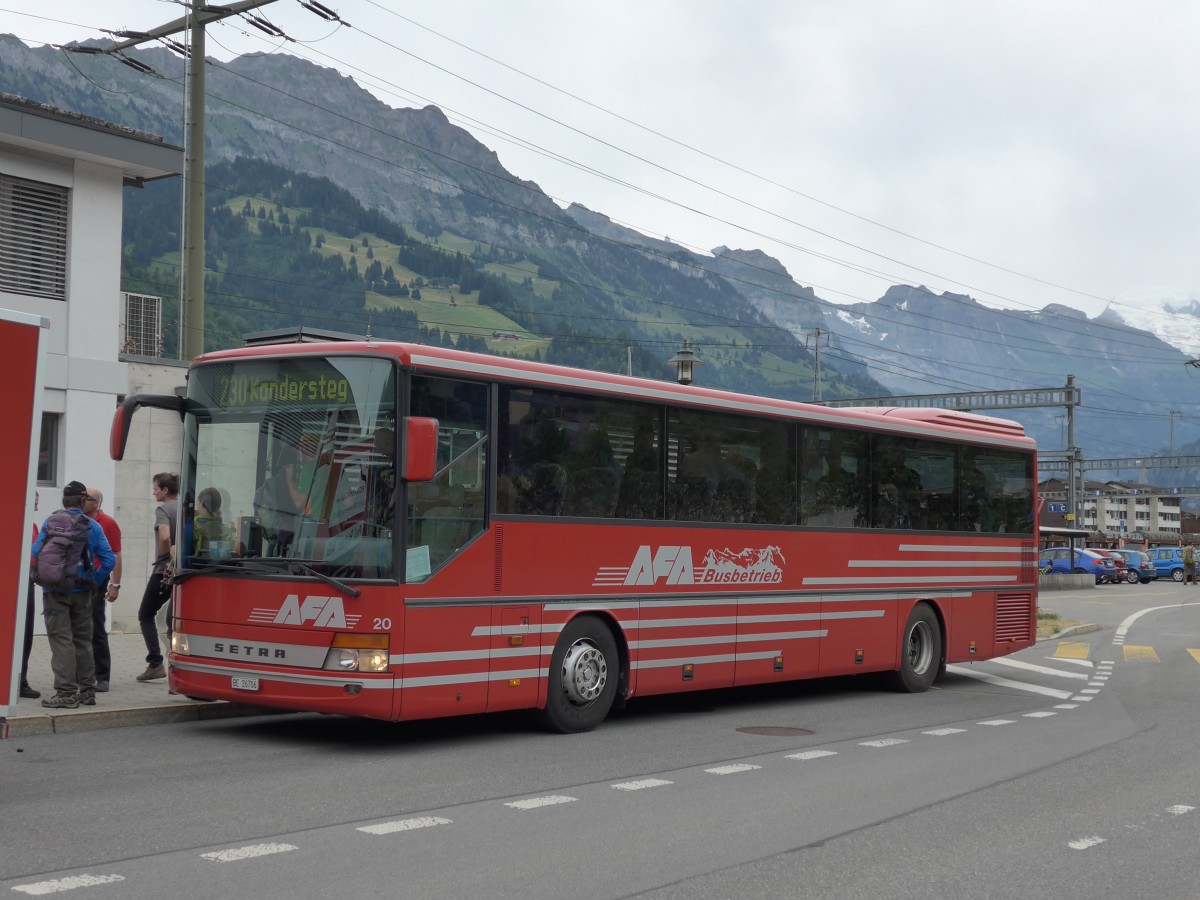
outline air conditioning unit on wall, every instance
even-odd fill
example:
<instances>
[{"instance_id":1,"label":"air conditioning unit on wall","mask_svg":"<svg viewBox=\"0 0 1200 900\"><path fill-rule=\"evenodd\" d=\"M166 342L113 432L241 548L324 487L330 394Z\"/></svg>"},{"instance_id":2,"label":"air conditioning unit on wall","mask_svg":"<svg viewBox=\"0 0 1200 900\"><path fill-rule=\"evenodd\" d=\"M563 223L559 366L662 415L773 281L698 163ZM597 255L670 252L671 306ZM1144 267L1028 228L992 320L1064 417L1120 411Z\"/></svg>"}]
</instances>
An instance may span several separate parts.
<instances>
[{"instance_id":1,"label":"air conditioning unit on wall","mask_svg":"<svg viewBox=\"0 0 1200 900\"><path fill-rule=\"evenodd\" d=\"M161 324L162 297L123 292L121 309L122 315L120 326L120 350L121 354L154 357L161 357L163 348Z\"/></svg>"}]
</instances>

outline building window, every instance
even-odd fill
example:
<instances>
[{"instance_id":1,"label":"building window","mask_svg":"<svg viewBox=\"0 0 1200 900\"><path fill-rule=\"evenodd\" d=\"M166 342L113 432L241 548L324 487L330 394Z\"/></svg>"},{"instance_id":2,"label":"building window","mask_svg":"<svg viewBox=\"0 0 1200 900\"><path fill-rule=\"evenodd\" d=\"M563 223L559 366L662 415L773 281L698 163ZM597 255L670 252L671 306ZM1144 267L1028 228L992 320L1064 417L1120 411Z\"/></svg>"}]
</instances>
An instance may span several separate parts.
<instances>
[{"instance_id":1,"label":"building window","mask_svg":"<svg viewBox=\"0 0 1200 900\"><path fill-rule=\"evenodd\" d=\"M68 221L67 208L67 190L62 187L0 175L0 291L59 300L66 300L67 242Z\"/></svg>"},{"instance_id":2,"label":"building window","mask_svg":"<svg viewBox=\"0 0 1200 900\"><path fill-rule=\"evenodd\" d=\"M161 297L127 293L123 293L122 328L120 352L124 354L154 357L162 356L161 312L162 302Z\"/></svg>"},{"instance_id":3,"label":"building window","mask_svg":"<svg viewBox=\"0 0 1200 900\"><path fill-rule=\"evenodd\" d=\"M61 418L59 414L44 413L42 419L37 465L37 484L42 485L54 485L58 482L59 458L59 439Z\"/></svg>"}]
</instances>

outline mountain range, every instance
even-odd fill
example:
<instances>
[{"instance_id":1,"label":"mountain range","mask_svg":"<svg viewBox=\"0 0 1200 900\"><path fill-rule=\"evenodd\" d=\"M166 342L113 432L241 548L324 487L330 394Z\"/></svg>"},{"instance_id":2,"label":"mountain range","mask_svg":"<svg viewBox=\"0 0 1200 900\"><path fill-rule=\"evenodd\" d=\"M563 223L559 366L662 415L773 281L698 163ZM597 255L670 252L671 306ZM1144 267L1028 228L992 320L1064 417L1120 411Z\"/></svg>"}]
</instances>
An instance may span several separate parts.
<instances>
[{"instance_id":1,"label":"mountain range","mask_svg":"<svg viewBox=\"0 0 1200 900\"><path fill-rule=\"evenodd\" d=\"M471 340L490 351L535 353L545 359L671 378L666 361L685 338L697 346L704 362L699 383L802 400L1062 387L1069 373L1083 392L1075 432L1086 457L1126 457L1168 452L1175 412L1193 410L1200 371L1186 364L1200 351L1200 304L1191 299L1138 297L1136 321L1123 304L1092 318L1066 305L1019 311L988 307L966 295L933 292L920 285L894 285L873 303L835 304L795 280L780 262L757 248L716 247L707 255L635 231L576 203L563 209L530 181L505 170L495 153L435 107L393 109L338 71L282 54L253 54L210 66L207 82L207 139L209 217L242 205L242 215L283 219L300 176L326 180L392 227L362 228L337 249L340 265L350 256L357 279L373 257L383 261L394 277L367 279L336 309L342 331L358 331L377 320L411 338L418 319L421 339ZM179 144L183 61L164 48L138 51L153 73L136 72L108 57L29 47L13 36L0 35L0 92L160 135ZM313 309L279 296L257 296L243 277L239 304L215 305L219 335L264 323L312 324ZM988 411L1021 421L1047 450L1065 445L1065 409ZM218 298L236 275L229 241L208 260L209 284ZM457 258L460 269L434 277L410 261L420 246ZM248 160L266 161L261 184L222 188ZM302 229L298 216L335 218L309 200L286 216L285 237ZM411 288L444 290L445 302L413 302ZM489 334L520 337L520 344L490 344ZM467 295L480 311L475 319L464 318ZM304 233L305 249L318 230L310 223ZM257 241L272 228L250 230ZM296 276L282 269L275 280Z\"/></svg>"}]
</instances>

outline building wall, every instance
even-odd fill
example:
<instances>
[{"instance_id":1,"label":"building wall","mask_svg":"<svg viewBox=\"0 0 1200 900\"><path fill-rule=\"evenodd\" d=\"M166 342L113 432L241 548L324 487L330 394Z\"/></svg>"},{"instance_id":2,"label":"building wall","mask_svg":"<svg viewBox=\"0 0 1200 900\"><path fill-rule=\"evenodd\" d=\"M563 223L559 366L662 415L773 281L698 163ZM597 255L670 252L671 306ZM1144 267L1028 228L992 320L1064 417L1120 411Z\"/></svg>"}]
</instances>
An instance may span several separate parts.
<instances>
[{"instance_id":1,"label":"building wall","mask_svg":"<svg viewBox=\"0 0 1200 900\"><path fill-rule=\"evenodd\" d=\"M57 507L58 491L68 480L80 480L110 493L114 487L114 466L107 453L107 433L117 395L124 392L128 379L125 364L117 360L123 175L121 168L82 161L48 161L0 148L0 171L19 177L66 187L69 191L67 301L0 292L0 306L46 317L49 324L42 410L62 415L59 467L52 485L42 485L42 515Z\"/></svg>"},{"instance_id":2,"label":"building wall","mask_svg":"<svg viewBox=\"0 0 1200 900\"><path fill-rule=\"evenodd\" d=\"M120 597L112 608L113 630L131 632L138 631L137 612L154 556L153 527L155 502L151 490L153 475L162 472L178 473L182 454L182 427L178 414L146 407L138 410L133 418L123 461L115 464L115 487L111 503L106 494L105 509L116 519L122 530L122 559L124 568ZM131 360L128 364L128 394L172 394L186 384L187 363L171 360Z\"/></svg>"}]
</instances>

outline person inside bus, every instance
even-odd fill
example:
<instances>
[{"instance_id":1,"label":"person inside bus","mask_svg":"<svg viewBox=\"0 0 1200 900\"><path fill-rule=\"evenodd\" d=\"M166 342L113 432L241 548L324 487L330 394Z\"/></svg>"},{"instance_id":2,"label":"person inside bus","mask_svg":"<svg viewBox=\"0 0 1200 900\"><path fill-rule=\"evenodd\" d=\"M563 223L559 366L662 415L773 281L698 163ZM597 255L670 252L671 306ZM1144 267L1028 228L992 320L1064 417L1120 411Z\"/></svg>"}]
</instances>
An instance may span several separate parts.
<instances>
[{"instance_id":1,"label":"person inside bus","mask_svg":"<svg viewBox=\"0 0 1200 900\"><path fill-rule=\"evenodd\" d=\"M701 431L698 437L690 440L691 449L680 462L674 487L675 515L676 520L706 521L714 517L715 511L715 498L721 479L723 464L720 449L714 435L707 431Z\"/></svg>"},{"instance_id":2,"label":"person inside bus","mask_svg":"<svg viewBox=\"0 0 1200 900\"><path fill-rule=\"evenodd\" d=\"M385 426L376 431L373 440L374 465L367 472L370 499L368 516L369 522L377 527L389 529L394 529L396 492L395 448L395 431Z\"/></svg>"},{"instance_id":3,"label":"person inside bus","mask_svg":"<svg viewBox=\"0 0 1200 900\"><path fill-rule=\"evenodd\" d=\"M649 415L639 415L634 427L632 450L624 460L619 489L619 499L616 514L624 518L654 519L662 516L662 496L661 453L656 441L656 431L654 419Z\"/></svg>"},{"instance_id":4,"label":"person inside bus","mask_svg":"<svg viewBox=\"0 0 1200 900\"><path fill-rule=\"evenodd\" d=\"M297 532L307 498L300 488L300 469L304 461L296 449L285 444L280 451L272 475L267 478L255 495L255 515L261 520L264 536L269 544L266 549L267 555L285 555Z\"/></svg>"},{"instance_id":5,"label":"person inside bus","mask_svg":"<svg viewBox=\"0 0 1200 900\"><path fill-rule=\"evenodd\" d=\"M222 500L221 493L214 487L206 487L198 493L196 504L196 511L192 530L193 548L193 556L215 560L228 558L231 535L221 516Z\"/></svg>"}]
</instances>

